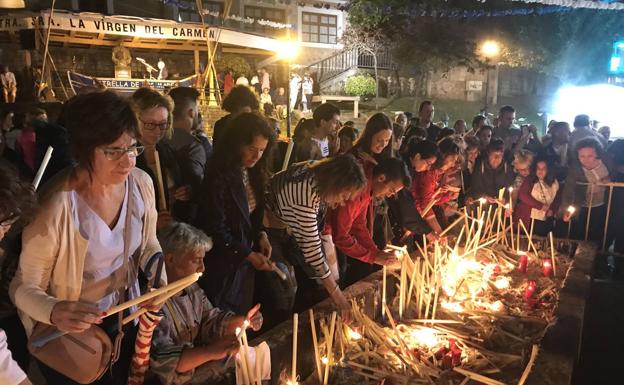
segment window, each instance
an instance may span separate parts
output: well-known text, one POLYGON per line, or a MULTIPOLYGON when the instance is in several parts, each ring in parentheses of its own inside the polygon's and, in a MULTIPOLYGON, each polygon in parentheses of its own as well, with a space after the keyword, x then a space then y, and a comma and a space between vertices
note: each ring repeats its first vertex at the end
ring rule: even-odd
POLYGON ((305 42, 329 44, 337 44, 337 16, 333 15, 304 12, 302 14, 302 41, 305 42))
MULTIPOLYGON (((179 8, 179 21, 186 22, 201 22, 200 17, 196 9, 196 5, 195 1, 187 1, 185 2, 181 2, 181 6, 179 8)), ((219 2, 209 1, 203 1, 203 8, 205 11, 216 12, 222 15, 223 9, 223 3, 219 2)), ((221 18, 209 15, 205 15, 204 18, 205 23, 211 25, 221 25, 222 21, 221 18)))
MULTIPOLYGON (((245 6, 245 17, 252 18, 258 20, 262 19, 281 23, 285 23, 285 12, 283 9, 249 6, 245 6)), ((283 33, 283 30, 279 29, 260 25, 257 22, 249 25, 249 30, 260 34, 274 36, 283 33)))

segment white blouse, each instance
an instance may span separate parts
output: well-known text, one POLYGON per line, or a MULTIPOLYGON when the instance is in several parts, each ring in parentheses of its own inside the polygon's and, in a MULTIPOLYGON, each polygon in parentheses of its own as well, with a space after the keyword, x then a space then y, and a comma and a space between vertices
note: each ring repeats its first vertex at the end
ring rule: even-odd
MULTIPOLYGON (((127 184, 121 211, 118 219, 112 229, 106 224, 98 214, 93 211, 80 195, 73 191, 71 193, 71 203, 74 222, 83 238, 88 241, 86 258, 83 273, 83 280, 81 300, 90 303, 96 304, 101 310, 105 310, 119 303, 118 293, 105 282, 110 279, 113 272, 122 266, 123 262, 124 242, 124 231, 127 208, 127 184)), ((131 226, 128 252, 130 256, 140 247, 145 209, 142 197, 135 182, 133 186, 133 207, 130 225, 131 226)), ((129 288, 130 299, 141 295, 137 279, 129 288)))
MULTIPOLYGON (((538 180, 533 186, 531 193, 532 197, 543 204, 550 206, 554 201, 559 188, 558 180, 554 180, 553 184, 549 186, 542 181, 538 180)), ((542 210, 533 208, 531 210, 531 218, 538 220, 544 221, 546 218, 546 212, 542 210)))

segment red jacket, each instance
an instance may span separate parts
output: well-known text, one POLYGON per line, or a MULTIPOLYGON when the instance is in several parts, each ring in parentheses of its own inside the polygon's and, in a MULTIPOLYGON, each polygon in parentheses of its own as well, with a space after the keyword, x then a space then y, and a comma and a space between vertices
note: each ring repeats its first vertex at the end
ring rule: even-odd
POLYGON ((372 237, 372 211, 371 207, 372 199, 372 172, 374 165, 370 162, 362 161, 368 182, 366 188, 356 197, 348 201, 342 206, 328 210, 325 219, 325 226, 322 234, 331 234, 333 242, 338 249, 345 254, 360 261, 372 264, 379 249, 377 247, 372 237))
MULTIPOLYGON (((426 208, 434 197, 434 194, 440 185, 440 181, 443 175, 439 170, 431 169, 431 170, 420 172, 416 172, 413 177, 411 188, 411 191, 416 209, 420 212, 426 208)), ((449 201, 451 197, 451 193, 439 193, 436 197, 436 205, 440 205, 449 201)), ((427 216, 431 216, 434 212, 430 211, 427 216)))

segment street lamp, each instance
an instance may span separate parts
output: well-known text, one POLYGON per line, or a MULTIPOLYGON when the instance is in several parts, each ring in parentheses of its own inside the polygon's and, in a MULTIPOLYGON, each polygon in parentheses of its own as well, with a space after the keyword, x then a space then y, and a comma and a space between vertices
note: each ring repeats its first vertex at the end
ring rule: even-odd
POLYGON ((289 40, 283 42, 277 55, 280 59, 285 61, 287 66, 287 85, 286 89, 287 107, 286 111, 287 127, 287 137, 290 138, 291 136, 291 119, 290 115, 291 111, 290 92, 290 80, 291 72, 290 72, 292 61, 298 54, 299 48, 297 43, 289 40))
MULTIPOLYGON (((486 67, 486 85, 484 107, 484 113, 487 117, 488 102, 489 84, 489 78, 490 60, 495 59, 499 55, 500 51, 500 47, 498 42, 491 40, 486 40, 481 46, 480 50, 485 59, 486 67)), ((495 67, 498 68, 498 66, 495 67)))

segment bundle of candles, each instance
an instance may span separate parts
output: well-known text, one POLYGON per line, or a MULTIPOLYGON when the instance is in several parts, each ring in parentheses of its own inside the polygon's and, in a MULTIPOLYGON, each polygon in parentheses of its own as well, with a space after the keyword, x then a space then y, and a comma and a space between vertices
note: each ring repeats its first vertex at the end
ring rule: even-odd
POLYGON ((353 384, 355 374, 375 384, 385 379, 393 383, 466 383, 471 380, 485 384, 524 383, 538 350, 534 343, 540 340, 546 328, 553 320, 558 294, 571 263, 568 258, 557 255, 552 234, 545 240, 532 240, 532 223, 529 230, 521 223, 516 231, 505 214, 510 205, 497 204, 477 211, 475 218, 465 211, 447 230, 454 228, 456 236, 452 246, 436 243, 429 245, 423 239, 423 247, 418 246, 419 256, 410 256, 406 249, 388 245, 397 255, 398 265, 382 270, 381 319, 377 321, 364 314, 360 303, 353 302, 353 323, 347 327, 333 314, 330 321, 320 320, 323 339, 319 342, 312 315, 312 333, 315 347, 316 379, 319 384, 353 384), (390 282, 396 282, 396 296, 387 299, 390 282))

